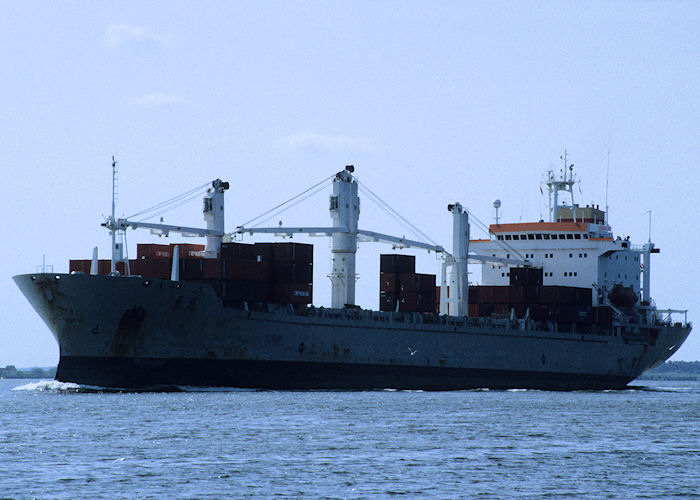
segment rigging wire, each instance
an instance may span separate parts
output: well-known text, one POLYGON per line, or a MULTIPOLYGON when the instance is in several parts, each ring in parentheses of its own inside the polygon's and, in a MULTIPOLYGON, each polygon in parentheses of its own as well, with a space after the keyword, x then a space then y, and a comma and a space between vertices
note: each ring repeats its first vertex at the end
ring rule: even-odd
POLYGON ((136 222, 142 222, 152 218, 160 216, 164 214, 188 203, 193 200, 199 198, 203 194, 207 192, 207 189, 202 191, 196 192, 189 197, 181 199, 179 202, 168 207, 151 214, 141 219, 136 222))
POLYGON ((192 197, 199 195, 204 188, 207 188, 210 184, 208 181, 207 183, 192 189, 186 192, 176 196, 170 199, 157 204, 151 207, 136 213, 126 218, 129 219, 143 215, 162 209, 166 210, 170 210, 173 208, 164 208, 175 203, 187 197, 188 202, 192 197))
MULTIPOLYGON (((512 252, 521 258, 521 259, 526 260, 519 251, 514 248, 509 244, 505 243, 501 240, 495 239, 497 240, 493 240, 496 244, 500 246, 504 249, 512 252)), ((488 235, 494 234, 485 223, 484 223, 479 219, 472 213, 468 211, 470 215, 470 219, 473 219, 478 227, 485 231, 488 235)))
MULTIPOLYGON (((303 197, 299 199, 285 207, 271 214, 266 218, 259 221, 252 227, 256 227, 278 216, 288 210, 312 197, 323 190, 326 189, 326 185, 319 185, 317 189, 303 197)), ((243 227, 242 225, 238 227, 243 227)))
POLYGON ((337 174, 334 174, 324 179, 313 186, 300 193, 293 197, 277 205, 271 209, 251 219, 245 223, 238 226, 238 228, 244 228, 250 224, 277 211, 280 208, 313 190, 332 179, 337 174))
POLYGON ((371 201, 375 202, 379 207, 412 232, 417 236, 430 243, 433 245, 438 246, 436 242, 400 214, 377 195, 369 189, 366 185, 362 184, 358 181, 358 185, 361 191, 368 195, 371 201))

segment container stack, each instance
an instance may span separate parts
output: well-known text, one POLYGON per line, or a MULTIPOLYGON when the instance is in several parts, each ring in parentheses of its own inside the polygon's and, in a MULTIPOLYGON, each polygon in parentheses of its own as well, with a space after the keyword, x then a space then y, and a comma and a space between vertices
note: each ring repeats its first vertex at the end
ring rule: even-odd
MULTIPOLYGON (((592 303, 592 289, 560 286, 542 286, 542 268, 510 268, 510 286, 475 286, 469 288, 469 315, 473 317, 509 317, 514 310, 516 317, 523 318, 529 309, 529 317, 536 321, 554 321, 566 323, 590 324, 594 321, 592 303)), ((601 318, 605 319, 603 311, 601 318)))
POLYGON ((435 275, 415 273, 415 256, 391 254, 380 255, 380 311, 419 312, 434 312, 436 307, 436 280, 435 275))
MULTIPOLYGON (((222 244, 219 259, 203 259, 205 245, 179 244, 179 276, 181 280, 210 284, 219 296, 228 302, 265 302, 299 304, 308 304, 312 303, 313 246, 308 244, 290 243, 262 243, 248 244, 233 242, 222 244)), ((170 279, 175 245, 139 244, 137 248, 137 259, 130 261, 131 274, 149 278, 170 279)), ((91 260, 70 260, 70 271, 90 273, 91 260)), ((98 267, 99 274, 110 274, 110 260, 101 260, 98 267)), ((117 263, 117 270, 124 275, 124 263, 117 263)))
POLYGON ((312 303, 313 259, 313 246, 308 244, 290 243, 277 243, 272 245, 272 303, 308 304, 312 303))

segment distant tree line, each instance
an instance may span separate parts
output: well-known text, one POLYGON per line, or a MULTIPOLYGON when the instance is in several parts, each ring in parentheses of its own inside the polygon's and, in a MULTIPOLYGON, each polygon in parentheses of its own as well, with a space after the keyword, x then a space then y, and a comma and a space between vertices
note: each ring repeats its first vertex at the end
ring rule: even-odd
POLYGON ((640 377, 640 379, 653 380, 700 380, 700 361, 669 361, 649 371, 640 377))
POLYGON ((35 378, 40 379, 49 378, 54 379, 56 372, 56 368, 42 368, 38 367, 18 369, 12 365, 8 365, 4 368, 0 367, 0 378, 35 378))

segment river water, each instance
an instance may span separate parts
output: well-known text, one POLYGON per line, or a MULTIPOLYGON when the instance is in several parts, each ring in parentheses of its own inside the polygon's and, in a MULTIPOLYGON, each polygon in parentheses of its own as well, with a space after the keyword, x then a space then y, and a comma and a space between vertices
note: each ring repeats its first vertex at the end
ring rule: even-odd
POLYGON ((450 498, 465 497, 666 497, 677 496, 700 497, 700 382, 645 382, 631 390, 590 392, 502 391, 412 392, 400 391, 336 392, 297 392, 183 389, 178 392, 111 392, 50 381, 0 380, 0 498, 150 498, 293 497, 352 498, 397 496, 450 498))

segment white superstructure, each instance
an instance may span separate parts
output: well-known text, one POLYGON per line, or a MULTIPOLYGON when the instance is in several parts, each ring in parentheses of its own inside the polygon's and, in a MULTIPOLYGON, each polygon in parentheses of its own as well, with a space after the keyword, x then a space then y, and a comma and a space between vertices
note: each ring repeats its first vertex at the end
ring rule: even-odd
MULTIPOLYGON (((593 306, 608 304, 608 296, 616 286, 633 290, 639 301, 646 305, 651 301, 649 280, 650 254, 659 252, 651 242, 641 245, 632 245, 628 238, 614 237, 610 227, 606 222, 605 212, 597 206, 580 206, 574 203, 573 187, 577 181, 573 173, 573 165, 567 166, 564 155, 565 167, 558 176, 551 171, 547 173, 546 182, 549 198, 550 220, 530 223, 493 224, 489 226, 490 239, 472 240, 469 245, 476 252, 498 257, 527 259, 534 266, 543 268, 543 285, 593 288, 593 306), (570 205, 560 197, 561 192, 569 193, 570 205)), ((481 263, 481 285, 509 285, 509 267, 496 263, 481 263)))

